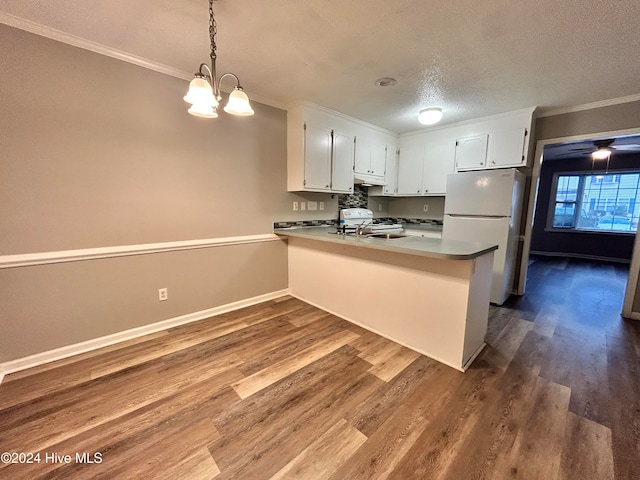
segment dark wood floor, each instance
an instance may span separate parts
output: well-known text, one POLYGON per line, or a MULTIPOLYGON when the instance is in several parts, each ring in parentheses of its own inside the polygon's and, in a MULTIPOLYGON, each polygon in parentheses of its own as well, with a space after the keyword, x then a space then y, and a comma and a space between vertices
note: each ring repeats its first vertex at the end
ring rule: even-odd
POLYGON ((531 265, 527 296, 513 298, 503 307, 491 307, 487 348, 464 375, 292 298, 287 297, 9 376, 0 386, 0 452, 40 452, 40 463, 0 465, 0 478, 19 479, 49 478, 292 479, 513 479, 640 479, 640 322, 622 320, 619 315, 627 272, 624 266, 573 260, 536 258, 531 265), (102 463, 79 463, 75 457, 78 452, 102 463), (71 455, 70 464, 61 460, 62 455, 71 455))

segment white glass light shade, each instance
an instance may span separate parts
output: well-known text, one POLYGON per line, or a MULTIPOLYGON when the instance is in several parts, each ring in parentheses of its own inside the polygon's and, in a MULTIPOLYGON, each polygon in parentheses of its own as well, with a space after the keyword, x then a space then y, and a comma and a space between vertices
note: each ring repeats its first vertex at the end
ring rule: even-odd
POLYGON ((592 153, 592 158, 596 160, 601 160, 608 159, 611 154, 611 150, 608 149, 608 148, 602 147, 592 153))
POLYGON ((242 90, 237 87, 236 86, 229 96, 228 102, 224 108, 224 111, 230 114, 242 116, 250 116, 255 113, 250 105, 248 97, 242 90))
POLYGON ((207 104, 199 103, 195 103, 188 109, 188 113, 192 115, 204 118, 218 118, 218 115, 216 111, 216 107, 207 104))
POLYGON ((443 116, 443 112, 442 108, 438 107, 429 107, 421 110, 418 116, 418 120, 421 124, 426 125, 432 125, 437 123, 441 120, 443 116))
POLYGON ((214 96, 210 83, 202 76, 197 76, 191 80, 187 94, 183 97, 185 101, 191 104, 196 104, 207 105, 214 107, 218 105, 218 103, 214 96))

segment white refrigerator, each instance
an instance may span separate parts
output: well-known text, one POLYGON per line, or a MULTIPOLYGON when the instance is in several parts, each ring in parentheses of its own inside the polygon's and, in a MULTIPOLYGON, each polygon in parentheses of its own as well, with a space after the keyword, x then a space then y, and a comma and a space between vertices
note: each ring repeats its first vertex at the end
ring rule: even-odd
POLYGON ((525 182, 525 176, 516 169, 498 169, 496 170, 476 171, 448 174, 447 179, 442 238, 497 244, 499 249, 495 252, 490 302, 501 306, 513 291, 518 251, 519 234, 525 182))

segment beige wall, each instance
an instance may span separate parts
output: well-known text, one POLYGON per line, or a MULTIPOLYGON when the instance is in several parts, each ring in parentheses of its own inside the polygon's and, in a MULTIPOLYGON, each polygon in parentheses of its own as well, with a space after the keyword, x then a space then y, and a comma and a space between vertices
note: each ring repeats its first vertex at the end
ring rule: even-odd
MULTIPOLYGON (((217 120, 204 120, 188 115, 183 97, 188 82, 11 28, 0 24, 0 234, 0 256, 6 255, 270 233, 276 220, 331 218, 337 216, 337 200, 321 194, 296 195, 286 192, 286 111, 253 102, 255 117, 239 118, 222 113, 217 120), (326 202, 326 212, 292 212, 291 203, 297 199, 316 199, 326 202)), ((0 362, 286 288, 286 246, 280 241, 257 244, 19 268, 0 269, 0 362), (169 301, 157 302, 157 288, 169 287, 169 301)), ((257 79, 243 79, 248 89, 257 79)))
POLYGON ((631 102, 552 116, 537 118, 535 133, 536 141, 541 140, 574 136, 603 132, 631 129, 640 127, 640 101, 631 102))
POLYGON ((445 196, 441 197, 408 197, 404 198, 398 197, 389 199, 389 215, 393 217, 414 218, 437 219, 443 219, 444 213, 444 204, 445 196), (428 205, 428 211, 424 212, 424 205, 428 205))
POLYGON ((287 288, 287 250, 285 241, 277 240, 267 242, 192 250, 6 269, 0 269, 0 284, 2 288, 2 310, 0 314, 0 362, 11 360, 184 315, 287 288), (168 288, 169 296, 168 301, 158 302, 158 288, 168 288))

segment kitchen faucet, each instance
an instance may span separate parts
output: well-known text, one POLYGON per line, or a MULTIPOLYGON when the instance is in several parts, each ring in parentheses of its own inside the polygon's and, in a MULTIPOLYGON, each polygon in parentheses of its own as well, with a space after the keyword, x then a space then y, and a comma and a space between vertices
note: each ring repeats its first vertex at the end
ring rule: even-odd
POLYGON ((360 225, 356 226, 355 233, 356 236, 362 236, 363 233, 365 228, 371 224, 373 220, 371 219, 365 219, 360 225))

